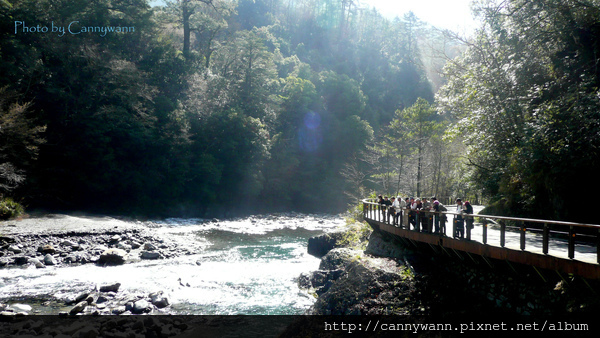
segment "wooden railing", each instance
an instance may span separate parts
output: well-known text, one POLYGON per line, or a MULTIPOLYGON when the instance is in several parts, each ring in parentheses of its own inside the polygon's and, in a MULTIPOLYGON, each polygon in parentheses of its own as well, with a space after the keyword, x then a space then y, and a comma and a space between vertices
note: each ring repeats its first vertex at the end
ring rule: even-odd
POLYGON ((527 243, 526 232, 542 232, 542 251, 546 256, 549 252, 550 238, 566 238, 568 245, 568 257, 574 260, 576 242, 596 243, 596 262, 600 264, 600 225, 547 220, 474 214, 468 214, 448 211, 444 212, 439 212, 424 210, 411 210, 407 208, 401 210, 401 216, 396 220, 391 217, 387 207, 368 199, 363 199, 363 217, 409 230, 429 233, 440 236, 448 236, 446 229, 446 222, 452 217, 452 237, 456 239, 457 228, 462 220, 465 224, 465 240, 471 240, 471 227, 467 224, 473 224, 476 219, 482 227, 482 236, 481 243, 488 244, 488 227, 493 226, 498 227, 500 232, 500 247, 505 247, 507 230, 520 232, 520 249, 524 251, 527 243), (516 224, 516 226, 507 225, 506 220, 516 224))

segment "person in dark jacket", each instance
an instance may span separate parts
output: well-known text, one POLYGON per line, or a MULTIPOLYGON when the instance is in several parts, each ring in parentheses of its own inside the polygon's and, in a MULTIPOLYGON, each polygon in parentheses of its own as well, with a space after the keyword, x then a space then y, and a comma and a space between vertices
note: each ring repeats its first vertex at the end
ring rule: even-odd
MULTIPOLYGON (((465 216, 465 222, 468 229, 473 229, 474 227, 474 218, 471 216, 465 216)), ((465 201, 463 211, 467 214, 473 214, 473 208, 470 203, 469 201, 465 201)))
POLYGON ((459 213, 459 215, 456 215, 455 218, 456 231, 454 235, 454 238, 464 238, 464 219, 462 215, 464 213, 462 200, 459 198, 457 199, 456 200, 456 213, 459 213))

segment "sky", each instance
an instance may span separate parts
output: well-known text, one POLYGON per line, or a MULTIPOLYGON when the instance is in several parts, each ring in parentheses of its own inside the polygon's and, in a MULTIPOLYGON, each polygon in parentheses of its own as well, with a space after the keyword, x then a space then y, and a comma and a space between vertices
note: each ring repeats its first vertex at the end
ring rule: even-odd
MULTIPOLYGON (((412 11, 419 19, 439 28, 452 30, 461 33, 470 34, 477 26, 477 25, 471 14, 470 7, 471 0, 359 0, 360 4, 374 7, 387 18, 392 19, 397 16, 401 17, 407 12, 412 11)), ((149 2, 153 5, 164 3, 164 1, 158 0, 152 0, 149 2)))
POLYGON ((407 12, 412 11, 419 19, 439 28, 452 30, 461 33, 467 33, 471 32, 477 27, 477 23, 473 18, 471 13, 470 6, 472 0, 360 0, 361 4, 375 7, 381 13, 385 16, 391 19, 396 16, 401 17, 407 12))

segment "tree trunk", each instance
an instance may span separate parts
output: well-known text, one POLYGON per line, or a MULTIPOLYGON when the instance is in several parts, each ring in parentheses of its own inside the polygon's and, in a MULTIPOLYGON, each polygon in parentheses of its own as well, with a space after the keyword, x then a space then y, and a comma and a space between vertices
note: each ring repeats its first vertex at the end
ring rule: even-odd
POLYGON ((183 53, 185 57, 189 56, 190 44, 190 24, 189 20, 192 13, 189 9, 187 3, 188 2, 183 2, 182 5, 182 15, 184 40, 183 43, 183 53))

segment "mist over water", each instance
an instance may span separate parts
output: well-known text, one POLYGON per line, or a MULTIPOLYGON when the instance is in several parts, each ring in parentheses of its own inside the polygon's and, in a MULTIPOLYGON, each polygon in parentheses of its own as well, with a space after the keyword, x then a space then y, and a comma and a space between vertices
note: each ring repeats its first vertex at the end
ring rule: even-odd
POLYGON ((120 292, 147 295, 152 292, 163 291, 169 299, 171 306, 164 309, 165 313, 186 314, 302 314, 314 303, 314 298, 298 288, 297 279, 301 273, 318 269, 319 259, 307 254, 307 238, 332 230, 345 222, 341 217, 316 215, 274 216, 268 215, 228 221, 210 222, 200 219, 169 219, 158 222, 143 223, 156 234, 190 250, 192 254, 164 260, 144 260, 119 266, 101 267, 91 264, 72 266, 49 266, 45 269, 37 269, 32 266, 0 269, 0 302, 11 304, 18 303, 31 305, 35 314, 55 314, 73 307, 64 305, 64 300, 85 291, 93 290, 95 286, 117 282, 121 283, 120 292))

